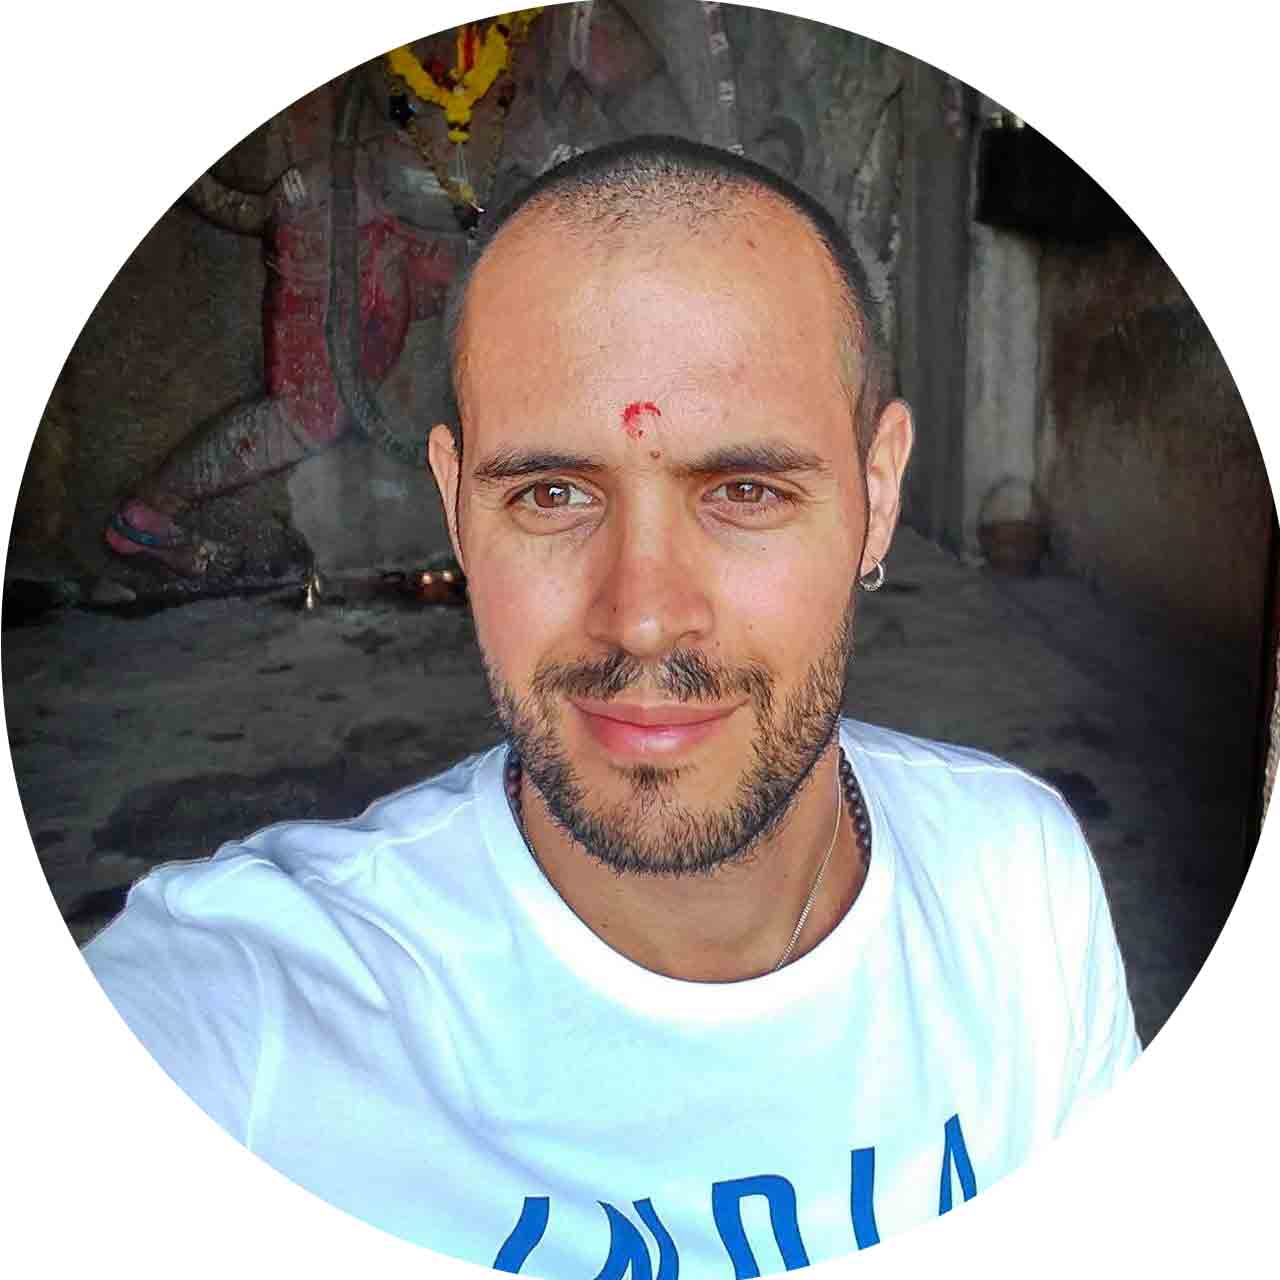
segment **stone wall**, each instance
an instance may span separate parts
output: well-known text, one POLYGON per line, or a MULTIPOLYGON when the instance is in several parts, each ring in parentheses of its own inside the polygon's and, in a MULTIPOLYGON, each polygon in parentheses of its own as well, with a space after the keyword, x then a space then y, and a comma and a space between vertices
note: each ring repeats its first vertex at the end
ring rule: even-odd
POLYGON ((1038 467, 1039 487, 1047 508, 1054 563, 1214 648, 1230 664, 1256 680, 1261 664, 1260 650, 1272 506, 1271 492, 1256 439, 1228 369, 1205 325, 1168 266, 1142 238, 1134 234, 1091 247, 1047 243, 1041 261, 1041 360, 1044 397, 1038 467))

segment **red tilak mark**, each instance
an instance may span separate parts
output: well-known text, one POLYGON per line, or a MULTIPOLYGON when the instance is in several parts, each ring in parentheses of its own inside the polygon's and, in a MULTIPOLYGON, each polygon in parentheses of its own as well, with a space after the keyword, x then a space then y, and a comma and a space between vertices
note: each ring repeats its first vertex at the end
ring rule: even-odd
POLYGON ((646 413, 661 417, 661 410, 652 402, 632 402, 623 410, 622 417, 623 426, 630 438, 637 439, 643 436, 644 432, 637 424, 637 420, 641 415, 646 413))

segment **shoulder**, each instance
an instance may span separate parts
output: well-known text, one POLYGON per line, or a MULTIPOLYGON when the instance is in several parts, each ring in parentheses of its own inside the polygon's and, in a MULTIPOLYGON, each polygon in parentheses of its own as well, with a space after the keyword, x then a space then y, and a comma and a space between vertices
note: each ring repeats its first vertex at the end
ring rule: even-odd
POLYGON ((233 1134, 244 1136, 267 1013, 282 1008, 295 988, 323 990, 330 1005, 339 999, 366 1009, 385 1005, 376 959, 399 946, 398 918, 450 877, 438 869, 444 859, 471 865, 479 838, 474 799, 483 757, 468 758, 439 776, 375 801, 361 816, 344 822, 282 822, 219 849, 211 858, 161 865, 132 886, 124 909, 84 950, 84 958, 120 1014, 168 1072, 233 1134))
POLYGON ((950 962, 965 965, 967 991, 985 993, 991 1010, 1019 1011, 1043 1062, 1065 1066, 1058 1119, 1105 1088, 1139 1051, 1121 958, 1100 873, 1075 816, 1057 789, 1027 771, 984 752, 938 743, 847 720, 841 737, 866 791, 876 839, 884 833, 890 846, 896 909, 900 918, 913 918, 926 923, 926 936, 942 940, 950 962))
POLYGON ((381 883, 396 880, 394 865, 408 864, 429 875, 435 862, 473 850, 481 838, 475 810, 478 775, 487 755, 469 757, 441 774, 374 801, 360 816, 344 821, 284 821, 225 845, 209 858, 161 865, 132 886, 124 911, 85 952, 89 956, 117 951, 124 945, 167 946, 160 939, 180 939, 185 954, 195 947, 219 949, 230 955, 281 948, 330 955, 346 950, 342 915, 353 908, 375 913, 381 883))
POLYGON ((1022 795, 1029 805, 1070 813, 1058 789, 1026 770, 991 754, 972 748, 940 742, 846 718, 841 723, 841 742, 852 754, 855 767, 861 762, 879 784, 895 789, 906 788, 922 799, 932 797, 944 801, 979 803, 995 791, 1005 798, 1022 795))
POLYGON ((969 870, 1014 874, 1019 871, 1068 878, 1093 872, 1093 863, 1076 818, 1057 788, 1016 765, 979 750, 937 742, 856 721, 842 721, 842 740, 877 816, 892 830, 903 857, 957 873, 969 870))
POLYGON ((373 801, 361 815, 342 821, 286 821, 264 828, 246 839, 219 851, 218 858, 239 852, 267 861, 295 879, 337 884, 367 870, 372 862, 391 860, 410 849, 418 859, 478 838, 476 808, 486 762, 502 748, 496 747, 487 752, 470 756, 439 774, 373 801))

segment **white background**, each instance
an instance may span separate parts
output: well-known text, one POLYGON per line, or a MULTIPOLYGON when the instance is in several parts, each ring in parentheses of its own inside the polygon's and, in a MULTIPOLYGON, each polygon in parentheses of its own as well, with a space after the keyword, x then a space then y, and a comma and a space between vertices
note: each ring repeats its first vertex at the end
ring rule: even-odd
MULTIPOLYGON (((7 19, 2 145, 4 443, 2 527, 7 530, 26 453, 61 363, 98 297, 143 234, 199 172, 252 128, 315 84, 397 43, 481 14, 474 1, 329 4, 225 0, 210 5, 27 4, 7 19)), ((10 839, 0 864, 0 975, 4 1047, 0 1054, 0 1264, 14 1274, 65 1274, 75 1267, 138 1276, 268 1274, 413 1276, 481 1274, 384 1236, 327 1208, 236 1147, 178 1092, 125 1030, 79 960, 39 872, 8 768, 0 801, 10 839)), ((1271 465, 1274 461, 1276 243, 1274 93, 1276 52, 1266 4, 1003 3, 947 6, 883 0, 881 4, 775 3, 772 7, 844 24, 943 67, 1028 119, 1083 164, 1143 227, 1189 291, 1228 359, 1271 465)), ((1027 1275, 1275 1275, 1274 1219, 1280 1139, 1275 1022, 1280 898, 1272 823, 1237 907, 1201 976, 1150 1050, 1094 1116, 1027 1167, 940 1221, 814 1275, 1027 1275)))

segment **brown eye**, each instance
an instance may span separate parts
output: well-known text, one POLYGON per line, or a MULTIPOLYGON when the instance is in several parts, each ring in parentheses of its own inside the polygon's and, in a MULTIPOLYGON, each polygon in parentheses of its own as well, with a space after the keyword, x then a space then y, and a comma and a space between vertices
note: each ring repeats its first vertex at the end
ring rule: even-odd
POLYGON ((523 490, 515 497, 515 504, 543 512, 550 512, 565 509, 580 508, 591 505, 592 500, 589 494, 568 482, 554 480, 534 483, 523 490))
POLYGON ((570 497, 570 489, 567 485, 552 483, 541 483, 532 487, 530 491, 534 504, 540 508, 549 509, 568 505, 570 497))
MULTIPOLYGON (((713 504, 728 503, 740 509, 729 518, 738 520, 753 519, 766 519, 781 516, 789 508, 794 505, 795 499, 783 491, 762 482, 746 479, 725 482, 706 495, 713 504)), ((721 504, 722 514, 729 515, 721 504)))

